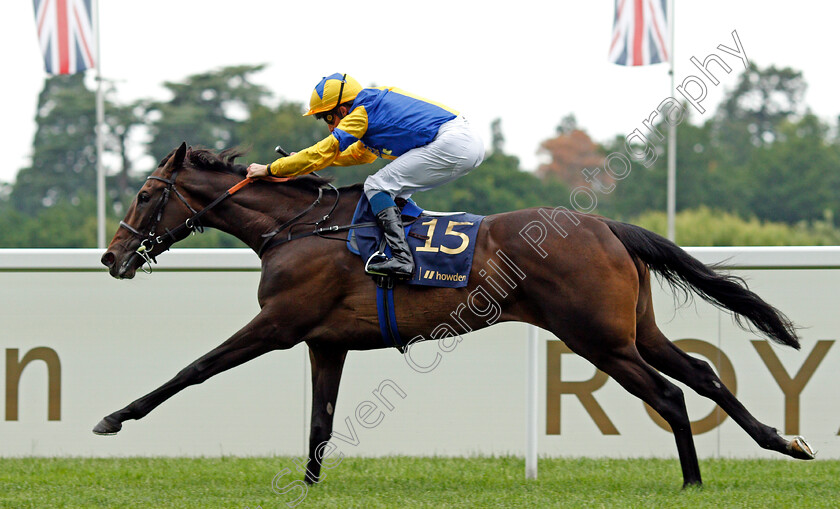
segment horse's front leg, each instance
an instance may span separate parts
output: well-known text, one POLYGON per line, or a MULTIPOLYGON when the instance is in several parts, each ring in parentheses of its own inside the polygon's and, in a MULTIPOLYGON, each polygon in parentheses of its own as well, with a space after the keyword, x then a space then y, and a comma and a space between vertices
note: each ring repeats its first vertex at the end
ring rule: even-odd
POLYGON ((264 309, 251 322, 223 343, 187 366, 173 378, 158 388, 121 409, 105 417, 94 427, 93 432, 100 435, 112 435, 120 431, 123 421, 142 418, 163 402, 187 387, 201 383, 219 373, 244 363, 272 350, 292 347, 299 341, 295 340, 284 341, 282 332, 275 327, 276 315, 264 309))
POLYGON ((312 388, 313 392, 309 452, 305 482, 310 484, 319 482, 320 472, 324 457, 329 451, 326 447, 332 432, 336 401, 343 367, 346 356, 347 350, 310 345, 310 358, 312 374, 312 388))

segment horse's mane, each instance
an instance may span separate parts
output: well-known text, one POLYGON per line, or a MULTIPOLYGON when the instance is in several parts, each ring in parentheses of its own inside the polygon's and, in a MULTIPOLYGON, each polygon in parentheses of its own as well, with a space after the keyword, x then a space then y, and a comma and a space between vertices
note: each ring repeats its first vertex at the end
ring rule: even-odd
MULTIPOLYGON (((237 148, 231 148, 218 152, 203 148, 191 148, 187 155, 189 162, 196 168, 202 170, 208 170, 233 174, 245 178, 247 165, 234 163, 237 158, 245 155, 247 151, 237 148)), ((304 175, 290 180, 282 185, 314 190, 332 181, 334 179, 313 175, 304 175)))

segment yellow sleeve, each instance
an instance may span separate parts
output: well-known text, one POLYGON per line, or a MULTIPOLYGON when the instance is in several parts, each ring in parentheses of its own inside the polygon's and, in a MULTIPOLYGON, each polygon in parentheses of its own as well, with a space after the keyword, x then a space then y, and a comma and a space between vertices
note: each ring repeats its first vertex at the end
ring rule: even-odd
POLYGON ((360 140, 350 146, 344 151, 332 162, 332 166, 348 166, 371 163, 377 159, 377 155, 369 150, 360 140))
POLYGON ((317 171, 331 165, 335 159, 339 156, 339 141, 332 134, 318 143, 291 156, 280 158, 276 160, 268 165, 269 174, 284 177, 289 177, 302 175, 317 171))

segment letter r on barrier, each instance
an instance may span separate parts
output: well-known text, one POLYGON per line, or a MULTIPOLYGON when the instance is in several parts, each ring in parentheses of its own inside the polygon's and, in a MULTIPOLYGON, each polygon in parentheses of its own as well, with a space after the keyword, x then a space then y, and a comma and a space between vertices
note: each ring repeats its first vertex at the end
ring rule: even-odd
POLYGON ((569 354, 574 353, 561 341, 552 340, 547 342, 547 379, 546 390, 547 396, 546 419, 546 435, 560 435, 561 394, 572 394, 576 396, 599 429, 603 435, 618 435, 619 433, 602 408, 594 398, 593 392, 599 389, 608 381, 609 376, 598 369, 594 376, 588 380, 576 382, 563 382, 561 372, 561 359, 563 354, 569 354))

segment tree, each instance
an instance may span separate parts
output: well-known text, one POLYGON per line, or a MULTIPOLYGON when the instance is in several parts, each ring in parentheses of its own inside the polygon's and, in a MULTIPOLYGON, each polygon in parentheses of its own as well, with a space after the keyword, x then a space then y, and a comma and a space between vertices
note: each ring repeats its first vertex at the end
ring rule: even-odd
MULTIPOLYGON (((599 194, 597 213, 618 219, 626 220, 647 210, 665 210, 666 204, 666 198, 667 168, 663 157, 658 157, 656 163, 647 168, 640 164, 632 161, 630 173, 623 179, 614 183, 614 189, 608 194, 599 194)), ((610 154, 615 153, 626 154, 625 147, 625 137, 619 135, 604 144, 604 151, 610 154)), ((603 167, 605 157, 596 166, 603 167)), ((600 179, 604 172, 597 174, 600 179)))
MULTIPOLYGON (((677 204, 680 211, 705 207, 737 214, 751 221, 783 221, 815 229, 815 242, 829 242, 839 234, 832 224, 840 191, 840 138, 824 123, 801 106, 806 83, 798 70, 750 67, 739 79, 739 85, 726 95, 715 115, 698 126, 684 120, 677 134, 677 204)), ((116 228, 120 205, 132 200, 145 175, 136 168, 136 143, 146 128, 153 137, 148 150, 156 162, 182 142, 218 149, 240 146, 250 150, 245 161, 268 162, 279 156, 272 150, 278 143, 291 152, 303 149, 330 135, 324 123, 302 115, 305 109, 301 103, 283 102, 271 106, 269 92, 249 80, 262 66, 234 66, 191 76, 182 83, 166 83, 173 96, 170 101, 143 100, 127 105, 113 104, 106 95, 106 146, 108 170, 107 188, 114 205, 108 212, 109 232, 116 228)), ((48 78, 39 97, 31 167, 20 170, 15 184, 0 184, 0 247, 89 247, 95 244, 95 97, 86 87, 81 74, 48 78)), ((624 136, 618 136, 602 145, 594 142, 571 114, 561 120, 554 137, 543 142, 540 150, 550 158, 537 174, 521 171, 518 158, 505 154, 501 118, 491 124, 492 144, 484 163, 459 181, 414 196, 421 206, 439 210, 463 210, 485 215, 533 206, 568 205, 570 186, 586 185, 598 191, 584 178, 583 169, 603 168, 605 154, 626 151, 624 136)), ((597 213, 631 221, 644 211, 665 209, 666 173, 664 156, 648 169, 634 162, 631 174, 619 182, 608 181, 602 170, 598 177, 604 185, 616 184, 612 193, 600 192, 597 213)), ((359 182, 389 162, 381 159, 370 165, 324 169, 320 174, 335 177, 337 186, 359 182)), ((187 240, 184 245, 208 247, 242 245, 230 237, 214 232, 187 240)), ((705 210, 702 217, 717 215, 705 210)))
POLYGON ((32 166, 21 170, 18 174, 9 199, 16 210, 33 216, 40 210, 63 202, 78 205, 84 197, 94 195, 96 177, 95 94, 86 88, 82 73, 71 75, 61 75, 48 78, 39 96, 36 118, 37 127, 33 145, 32 166))
MULTIPOLYGON (((95 196, 96 182, 96 123, 95 94, 86 88, 81 74, 48 78, 39 98, 36 135, 33 141, 33 166, 20 171, 11 192, 11 203, 17 210, 31 214, 66 201, 77 206, 86 196, 95 196)), ((132 173, 132 160, 128 152, 128 140, 132 131, 143 123, 143 118, 137 113, 138 104, 121 106, 105 100, 105 151, 114 154, 121 163, 114 176, 108 177, 107 186, 111 198, 118 201, 129 193, 133 196, 141 179, 132 173)))
MULTIPOLYGON (((687 118, 680 124, 677 135, 677 211, 703 206, 734 212, 746 217, 757 215, 762 219, 795 221, 821 217, 830 200, 821 194, 828 189, 837 189, 830 184, 835 172, 829 169, 836 150, 827 145, 827 131, 811 119, 803 123, 796 120, 800 113, 805 84, 799 71, 772 67, 760 69, 753 65, 739 77, 738 86, 727 94, 713 117, 696 126, 687 118)), ((657 164, 648 169, 634 165, 631 175, 616 185, 616 190, 605 200, 600 212, 627 218, 648 210, 665 210, 666 167, 658 159, 657 164)), ((618 137, 606 149, 622 151, 623 139, 618 137)), ((667 126, 659 125, 659 130, 665 132, 667 126)))
POLYGON ((732 185, 734 178, 729 169, 721 163, 720 153, 712 139, 712 123, 708 121, 699 126, 684 121, 678 128, 677 145, 677 173, 676 200, 677 210, 693 209, 702 206, 707 206, 735 211, 734 201, 740 193, 732 185))
POLYGON ((801 72, 788 68, 778 68, 771 66, 765 69, 760 69, 752 62, 749 68, 742 73, 735 89, 729 93, 717 111, 717 123, 720 129, 720 140, 723 141, 736 132, 748 134, 750 143, 754 146, 761 146, 773 142, 778 134, 777 128, 785 121, 801 111, 801 103, 807 86, 801 72))
POLYGON ((840 176, 836 170, 840 165, 840 155, 836 147, 827 143, 828 127, 812 114, 807 112, 798 122, 784 122, 776 127, 775 142, 757 150, 747 167, 747 173, 743 185, 738 189, 741 199, 733 209, 743 214, 754 214, 761 219, 791 223, 817 220, 837 210, 837 200, 840 195, 840 176))
MULTIPOLYGON (((73 204, 63 201, 48 207, 41 208, 34 214, 20 212, 9 206, 0 208, 0 247, 9 248, 25 247, 30 248, 70 247, 74 248, 93 247, 96 243, 96 210, 95 199, 90 195, 82 195, 78 204, 73 204)), ((111 227, 116 228, 116 221, 112 221, 111 227)))
POLYGON ((148 104, 146 114, 150 127, 152 139, 148 149, 156 161, 185 141, 191 146, 201 146, 218 150, 240 145, 244 141, 240 138, 241 126, 270 94, 266 88, 251 82, 249 77, 254 73, 260 71, 264 65, 224 67, 218 70, 189 76, 184 83, 170 82, 163 83, 173 96, 169 101, 155 101, 148 104))
POLYGON ((760 70, 754 63, 750 67, 741 74, 738 84, 733 90, 727 93, 712 119, 712 142, 718 153, 720 163, 734 178, 744 181, 749 179, 745 166, 749 163, 758 148, 772 144, 778 138, 778 127, 800 113, 806 85, 801 73, 790 68, 777 68, 773 66, 760 70))
POLYGON ((772 66, 761 70, 753 64, 740 77, 737 87, 726 95, 710 125, 710 169, 717 169, 719 179, 716 186, 709 186, 714 196, 705 204, 748 216, 755 213, 760 219, 793 222, 819 219, 828 211, 834 211, 838 187, 837 167, 838 159, 837 148, 831 145, 827 127, 808 111, 802 112, 806 83, 800 71, 772 66))
MULTIPOLYGON (((572 188, 583 185, 588 185, 583 170, 596 168, 603 164, 605 154, 602 148, 592 141, 586 132, 578 128, 574 116, 570 115, 563 119, 557 129, 557 136, 541 143, 539 152, 549 156, 549 162, 538 166, 537 175, 541 177, 551 175, 557 178, 572 188)), ((600 178, 604 185, 608 187, 614 182, 610 177, 602 172, 600 178)))
POLYGON ((573 131, 578 130, 578 125, 576 117, 572 112, 562 118, 559 125, 556 128, 556 134, 561 135, 568 134, 573 131))
POLYGON ((135 194, 141 185, 145 176, 135 171, 134 161, 129 154, 132 133, 144 125, 144 101, 137 101, 127 105, 107 104, 105 110, 105 120, 108 130, 108 134, 106 138, 106 150, 115 153, 118 157, 120 164, 113 175, 106 179, 106 188, 113 207, 113 211, 118 215, 123 214, 128 204, 132 201, 135 194))
POLYGON ((533 174, 521 170, 518 158, 505 154, 502 150, 499 141, 504 139, 501 129, 501 121, 497 120, 492 125, 493 139, 498 141, 493 145, 493 150, 480 165, 465 176, 456 181, 429 191, 417 193, 414 198, 420 206, 429 209, 446 211, 457 210, 486 215, 536 206, 552 206, 561 205, 568 200, 569 190, 564 184, 553 178, 541 180, 533 174))
POLYGON ((494 153, 499 153, 503 152, 504 148, 505 138, 501 126, 502 118, 495 118, 491 123, 491 151, 494 153))

